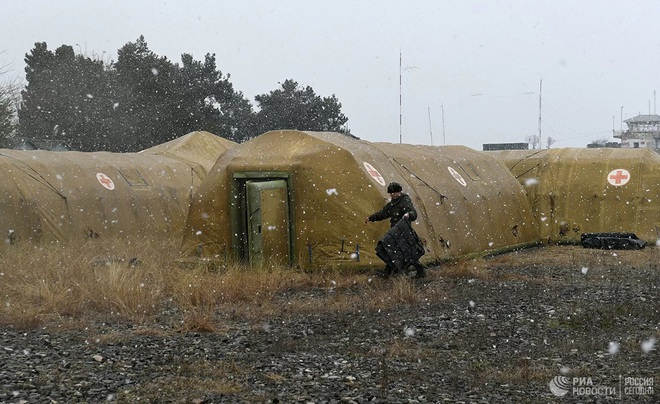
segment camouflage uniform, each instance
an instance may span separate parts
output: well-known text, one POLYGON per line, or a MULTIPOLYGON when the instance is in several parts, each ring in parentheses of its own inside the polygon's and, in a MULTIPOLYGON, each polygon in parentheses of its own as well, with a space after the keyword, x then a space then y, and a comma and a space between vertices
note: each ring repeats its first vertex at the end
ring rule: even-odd
MULTIPOLYGON (((391 199, 381 210, 374 213, 368 217, 368 220, 372 222, 384 220, 388 218, 390 219, 390 227, 393 227, 397 222, 403 218, 406 213, 408 214, 408 219, 412 222, 417 219, 417 213, 410 197, 406 193, 401 193, 400 196, 391 199)), ((416 277, 421 278, 426 277, 424 266, 417 260, 413 265, 417 272, 416 277)), ((394 273, 394 269, 388 264, 385 269, 385 276, 388 277, 394 273)))

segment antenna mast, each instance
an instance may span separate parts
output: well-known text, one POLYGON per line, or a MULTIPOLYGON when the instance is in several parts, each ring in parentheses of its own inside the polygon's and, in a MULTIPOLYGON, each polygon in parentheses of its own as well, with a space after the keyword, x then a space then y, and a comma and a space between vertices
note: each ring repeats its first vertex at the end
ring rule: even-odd
POLYGON ((542 137, 542 113, 541 115, 542 109, 542 78, 540 79, 539 102, 539 113, 538 124, 539 144, 539 148, 541 149, 543 148, 542 137))
POLYGON ((444 107, 444 104, 441 104, 442 119, 442 123, 443 141, 443 145, 447 146, 446 145, 445 128, 444 107))
POLYGON ((431 119, 430 106, 428 106, 428 112, 429 126, 430 136, 431 146, 433 146, 433 139, 432 126, 431 119))
POLYGON ((402 143, 402 54, 400 50, 399 69, 399 143, 402 143))

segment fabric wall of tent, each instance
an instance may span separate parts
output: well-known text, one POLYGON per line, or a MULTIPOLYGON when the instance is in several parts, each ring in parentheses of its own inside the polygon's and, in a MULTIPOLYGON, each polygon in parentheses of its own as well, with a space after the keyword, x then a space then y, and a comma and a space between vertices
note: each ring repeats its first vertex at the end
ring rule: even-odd
POLYGON ((580 242, 581 233, 599 233, 606 232, 635 233, 639 238, 655 244, 660 232, 660 155, 647 148, 636 149, 600 148, 593 149, 561 148, 557 149, 519 151, 498 151, 485 153, 503 161, 514 175, 525 187, 535 215, 541 225, 540 231, 543 239, 552 242, 580 242))
POLYGON ((191 196, 220 155, 235 144, 206 132, 194 132, 182 137, 139 153, 77 152, 67 151, 61 152, 37 150, 28 151, 0 149, 0 164, 3 174, 0 183, 0 232, 8 245, 23 242, 42 243, 76 241, 87 239, 128 239, 137 237, 180 240, 187 215, 191 196))
POLYGON ((388 199, 387 184, 392 181, 400 182, 415 203, 419 218, 413 226, 426 245, 427 252, 421 262, 441 261, 448 258, 514 248, 539 242, 538 227, 523 189, 504 164, 480 152, 461 146, 440 147, 366 142, 341 134, 287 130, 269 132, 231 149, 221 156, 193 198, 181 249, 181 261, 193 261, 199 258, 214 260, 237 260, 253 263, 277 261, 309 268, 327 265, 366 266, 383 265, 375 253, 376 244, 389 228, 388 221, 365 224, 364 218, 382 208, 388 199))

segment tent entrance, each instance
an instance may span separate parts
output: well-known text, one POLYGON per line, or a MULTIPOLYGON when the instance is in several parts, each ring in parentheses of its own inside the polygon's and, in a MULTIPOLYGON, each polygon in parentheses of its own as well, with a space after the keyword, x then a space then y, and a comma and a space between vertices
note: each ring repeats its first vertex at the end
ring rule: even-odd
POLYGON ((251 265, 260 265, 264 263, 281 264, 289 265, 292 260, 292 228, 289 178, 278 175, 259 173, 242 173, 234 175, 234 187, 236 191, 237 199, 232 205, 233 246, 240 260, 251 265))

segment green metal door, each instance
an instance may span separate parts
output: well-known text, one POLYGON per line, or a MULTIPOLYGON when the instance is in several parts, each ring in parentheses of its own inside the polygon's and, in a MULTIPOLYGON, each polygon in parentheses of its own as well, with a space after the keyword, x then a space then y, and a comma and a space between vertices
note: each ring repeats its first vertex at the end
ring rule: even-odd
POLYGON ((287 181, 283 180, 276 180, 272 181, 248 181, 246 185, 247 197, 247 217, 249 256, 249 263, 258 265, 264 262, 269 262, 275 264, 288 264, 290 260, 290 230, 287 181))

